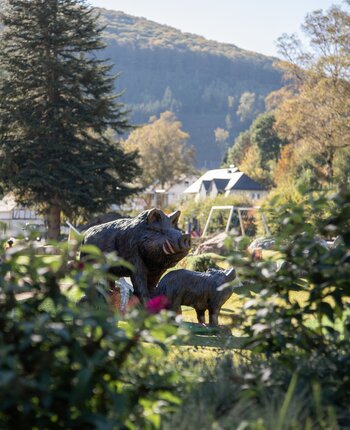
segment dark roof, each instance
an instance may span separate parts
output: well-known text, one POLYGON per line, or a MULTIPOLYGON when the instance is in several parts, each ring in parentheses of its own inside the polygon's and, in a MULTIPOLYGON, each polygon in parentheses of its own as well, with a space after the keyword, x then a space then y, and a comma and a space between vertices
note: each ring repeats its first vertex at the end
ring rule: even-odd
POLYGON ((204 187, 207 192, 210 187, 212 181, 210 180, 204 180, 203 179, 202 184, 204 187))
POLYGON ((260 191, 264 191, 267 189, 246 175, 244 173, 230 189, 233 190, 245 190, 260 191))
POLYGON ((217 190, 224 191, 226 186, 228 185, 229 181, 229 179, 222 179, 214 178, 213 181, 215 183, 217 190))

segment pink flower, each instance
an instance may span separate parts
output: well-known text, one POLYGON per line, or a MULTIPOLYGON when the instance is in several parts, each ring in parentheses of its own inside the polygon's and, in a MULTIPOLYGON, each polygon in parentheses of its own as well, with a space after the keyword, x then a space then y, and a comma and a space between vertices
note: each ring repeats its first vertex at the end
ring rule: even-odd
POLYGON ((149 313, 155 314, 159 313, 162 309, 166 309, 169 303, 169 301, 167 297, 163 295, 159 295, 149 300, 146 305, 146 308, 149 313))

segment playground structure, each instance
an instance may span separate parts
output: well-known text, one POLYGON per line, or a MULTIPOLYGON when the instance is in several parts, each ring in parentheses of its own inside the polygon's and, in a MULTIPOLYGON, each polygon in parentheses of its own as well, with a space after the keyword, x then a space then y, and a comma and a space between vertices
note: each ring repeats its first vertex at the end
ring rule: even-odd
POLYGON ((257 216, 260 216, 265 233, 266 236, 270 236, 270 232, 267 224, 265 216, 260 207, 240 207, 229 205, 225 206, 212 206, 206 222, 205 226, 203 230, 202 237, 206 237, 210 223, 213 218, 214 211, 229 211, 228 220, 227 218, 226 226, 224 231, 227 233, 233 228, 238 230, 236 234, 242 236, 251 235, 253 229, 256 230, 256 222, 257 216))

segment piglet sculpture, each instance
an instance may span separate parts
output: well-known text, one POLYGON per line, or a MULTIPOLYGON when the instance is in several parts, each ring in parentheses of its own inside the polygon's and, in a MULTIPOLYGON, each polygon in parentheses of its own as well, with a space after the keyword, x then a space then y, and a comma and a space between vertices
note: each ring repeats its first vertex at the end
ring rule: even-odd
POLYGON ((196 310, 198 322, 205 325, 205 311, 209 310, 209 324, 213 326, 218 326, 218 316, 221 308, 225 302, 229 299, 233 292, 233 288, 229 285, 223 285, 233 280, 236 276, 236 271, 232 268, 226 271, 222 270, 209 269, 205 272, 190 271, 183 269, 171 271, 162 278, 153 294, 154 296, 163 295, 167 297, 169 301, 169 309, 179 313, 181 312, 181 305, 191 306, 196 310))
MULTIPOLYGON (((181 212, 177 211, 169 215, 158 209, 153 208, 145 211, 134 218, 123 218, 91 227, 85 232, 83 244, 95 245, 105 253, 116 251, 118 255, 134 266, 133 271, 121 266, 117 266, 111 269, 112 274, 122 277, 130 277, 133 285, 135 295, 145 304, 149 299, 160 278, 167 269, 174 266, 187 255, 191 247, 191 239, 189 234, 183 234, 177 224, 181 212)), ((81 259, 85 254, 81 253, 81 259)))

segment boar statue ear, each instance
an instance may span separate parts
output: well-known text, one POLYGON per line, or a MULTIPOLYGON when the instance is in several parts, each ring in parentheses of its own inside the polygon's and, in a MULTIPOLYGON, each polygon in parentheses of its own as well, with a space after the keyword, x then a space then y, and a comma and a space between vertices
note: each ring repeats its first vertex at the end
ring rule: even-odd
POLYGON ((154 208, 149 210, 147 216, 147 220, 148 224, 150 224, 156 221, 160 221, 162 217, 161 212, 162 214, 161 210, 157 209, 158 208, 154 208))
POLYGON ((177 226, 179 218, 181 214, 181 210, 180 212, 179 210, 174 212, 168 216, 171 222, 174 226, 177 226))

